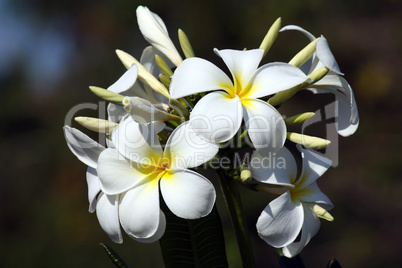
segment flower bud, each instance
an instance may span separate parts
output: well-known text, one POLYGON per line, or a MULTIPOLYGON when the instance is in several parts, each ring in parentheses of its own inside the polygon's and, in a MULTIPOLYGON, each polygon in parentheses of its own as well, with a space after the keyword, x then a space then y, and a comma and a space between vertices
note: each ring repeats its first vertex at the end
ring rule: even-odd
POLYGON ((155 55, 155 60, 158 66, 164 75, 170 78, 173 74, 172 70, 170 68, 161 56, 157 55, 155 55))
POLYGON ((120 106, 122 101, 124 97, 124 96, 102 88, 94 86, 91 86, 89 87, 92 92, 99 97, 105 100, 112 102, 116 104, 120 104, 120 106))
POLYGON ((317 216, 324 219, 328 221, 333 221, 334 219, 332 215, 330 213, 320 206, 316 204, 313 207, 313 209, 317 216))
POLYGON ((262 49, 264 49, 264 52, 263 57, 264 57, 276 39, 278 35, 280 27, 281 27, 281 18, 278 18, 273 24, 268 31, 261 44, 259 48, 262 49))
POLYGON ((146 40, 153 46, 160 51, 165 55, 177 66, 182 62, 182 58, 176 49, 173 43, 169 37, 167 29, 164 23, 160 17, 156 14, 150 11, 147 7, 139 6, 136 11, 138 24, 141 32, 146 40))
POLYGON ((303 49, 297 54, 295 55, 289 63, 289 64, 299 67, 304 63, 311 57, 312 57, 316 50, 316 44, 319 38, 318 38, 314 40, 303 49))
POLYGON ((320 138, 292 132, 288 132, 287 135, 287 139, 295 143, 300 144, 313 149, 320 149, 324 148, 330 144, 331 142, 328 140, 320 138))
POLYGON ((180 29, 179 28, 178 33, 180 44, 184 54, 185 54, 186 58, 194 57, 195 55, 192 47, 186 34, 180 29))
POLYGON ((111 133, 118 125, 119 124, 113 122, 101 119, 88 117, 77 117, 73 119, 81 125, 90 130, 100 133, 111 133))
POLYGON ((307 113, 302 113, 285 119, 286 126, 287 125, 289 125, 302 123, 310 118, 316 114, 312 112, 305 112, 307 113))

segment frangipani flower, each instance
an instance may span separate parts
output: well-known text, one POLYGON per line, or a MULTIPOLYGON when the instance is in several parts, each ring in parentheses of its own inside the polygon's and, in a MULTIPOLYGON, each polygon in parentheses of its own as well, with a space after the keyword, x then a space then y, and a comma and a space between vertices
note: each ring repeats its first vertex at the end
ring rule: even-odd
POLYGON ((224 61, 232 74, 233 82, 225 73, 212 63, 203 59, 194 57, 187 59, 175 70, 170 87, 171 97, 178 98, 206 91, 214 91, 201 99, 195 106, 190 116, 191 127, 196 131, 198 135, 212 142, 224 142, 232 138, 238 131, 243 119, 244 119, 251 140, 257 149, 267 148, 276 150, 282 147, 286 138, 286 126, 281 116, 277 110, 266 102, 257 99, 290 88, 308 80, 307 76, 300 70, 294 66, 284 63, 270 63, 257 68, 264 54, 264 49, 255 49, 246 51, 230 50, 214 50, 224 61))
MULTIPOLYGON (((89 212, 92 213, 96 211, 97 218, 102 228, 115 243, 122 243, 123 239, 120 226, 119 211, 119 207, 120 195, 106 195, 101 189, 97 170, 99 155, 107 149, 80 131, 74 128, 67 126, 63 128, 68 147, 78 159, 88 166, 86 177, 88 186, 89 212)), ((154 235, 146 238, 140 238, 132 237, 137 241, 145 243, 150 243, 159 239, 163 234, 165 227, 165 220, 162 218, 154 235)))
POLYGON ((119 195, 105 195, 100 188, 100 184, 96 169, 99 156, 105 149, 104 147, 96 142, 80 131, 65 125, 63 129, 68 146, 74 155, 76 155, 78 159, 88 166, 86 176, 88 187, 89 211, 92 213, 96 211, 98 220, 102 228, 115 243, 122 243, 123 241, 118 215, 118 207, 119 195))
POLYGON ((170 59, 172 63, 178 66, 182 61, 181 57, 173 43, 169 37, 167 29, 162 19, 156 14, 150 11, 147 7, 139 6, 136 11, 137 15, 138 24, 141 32, 146 40, 153 46, 160 51, 170 59))
MULTIPOLYGON (((336 127, 339 134, 343 136, 350 136, 357 130, 359 123, 359 117, 356 103, 352 89, 346 80, 340 76, 342 74, 325 38, 322 35, 317 42, 316 52, 310 60, 300 68, 308 74, 313 72, 323 67, 326 67, 330 70, 329 73, 316 83, 315 83, 308 88, 306 88, 314 93, 334 93, 336 100, 335 105, 335 115, 336 127)), ((282 28, 281 31, 292 30, 296 30, 301 32, 308 37, 311 41, 315 39, 313 35, 299 26, 291 25, 282 28)))
POLYGON ((251 160, 252 163, 262 163, 258 166, 252 166, 250 169, 254 178, 263 183, 282 185, 289 185, 288 189, 280 196, 269 203, 262 212, 257 222, 257 230, 260 237, 269 244, 274 247, 281 248, 285 256, 289 257, 293 257, 297 255, 317 232, 320 226, 320 222, 315 211, 315 204, 326 210, 330 210, 333 206, 331 202, 326 195, 321 192, 315 181, 331 166, 330 160, 323 158, 316 154, 305 149, 301 149, 302 159, 302 171, 297 179, 297 166, 294 157, 286 147, 284 147, 274 155, 266 156, 261 155, 258 151, 255 151, 251 160), (262 165, 269 157, 283 160, 282 161, 286 165, 262 165), (300 240, 296 240, 299 235, 300 233, 300 240))
POLYGON ((101 190, 107 195, 120 195, 119 206, 119 216, 121 225, 129 236, 136 239, 160 238, 164 231, 157 234, 164 224, 165 218, 159 207, 159 188, 167 206, 175 215, 187 219, 193 219, 203 217, 210 212, 214 204, 216 195, 213 185, 205 177, 188 169, 198 166, 214 157, 218 150, 217 146, 200 139, 188 127, 187 123, 182 124, 172 132, 163 151, 154 131, 154 124, 138 124, 129 117, 122 121, 112 134, 112 140, 116 149, 106 149, 100 154, 97 168, 101 185, 101 190))

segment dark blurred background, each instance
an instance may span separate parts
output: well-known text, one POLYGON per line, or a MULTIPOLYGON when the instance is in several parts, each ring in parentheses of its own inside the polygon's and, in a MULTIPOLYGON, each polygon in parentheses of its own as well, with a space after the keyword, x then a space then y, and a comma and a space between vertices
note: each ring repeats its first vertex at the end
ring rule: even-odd
MULTIPOLYGON (((401 28, 402 8, 400 0, 321 1, 317 0, 271 0, 137 1, 133 0, 99 1, 0 0, 0 126, 1 130, 0 151, 1 186, 0 191, 0 267, 114 267, 98 243, 104 242, 114 248, 133 267, 163 267, 158 242, 150 245, 137 243, 126 236, 123 245, 113 244, 99 226, 96 215, 88 213, 87 187, 85 180, 86 167, 73 156, 65 144, 62 129, 66 115, 72 107, 80 103, 98 103, 98 98, 90 93, 87 86, 94 85, 106 88, 124 73, 124 68, 115 54, 114 49, 122 49, 139 59, 143 48, 148 45, 138 30, 135 12, 137 5, 145 5, 164 19, 173 40, 177 45, 177 29, 181 28, 187 33, 197 54, 218 64, 219 60, 212 52, 213 48, 257 48, 270 25, 280 16, 284 25, 297 24, 317 36, 323 34, 327 39, 342 71, 354 90, 362 122, 356 134, 347 138, 339 138, 339 166, 328 171, 319 181, 319 185, 336 206, 331 212, 335 219, 332 223, 322 221, 321 230, 301 254, 307 267, 324 267, 333 256, 345 267, 401 267, 402 233, 401 212, 402 174, 402 118, 400 78, 402 71, 401 65, 402 39, 401 28)), ((256 236, 255 223, 263 208, 273 198, 260 194, 246 194, 247 217, 258 267, 278 267, 273 250, 256 236)), ((265 61, 289 61, 294 54, 307 44, 307 39, 297 32, 281 33, 265 61)), ((222 199, 217 199, 227 236, 227 245, 230 267, 241 267, 235 241, 222 199)), ((282 112, 311 111, 317 104, 316 96, 302 94, 285 104, 282 112)), ((82 113, 88 116, 96 116, 98 111, 89 110, 82 113)))

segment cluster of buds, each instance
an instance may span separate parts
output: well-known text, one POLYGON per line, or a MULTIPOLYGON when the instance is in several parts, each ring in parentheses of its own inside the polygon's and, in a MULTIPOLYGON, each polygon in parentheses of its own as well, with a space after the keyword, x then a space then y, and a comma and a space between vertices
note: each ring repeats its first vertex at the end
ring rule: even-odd
POLYGON ((343 77, 326 40, 323 36, 317 38, 298 26, 281 27, 281 18, 275 21, 264 38, 259 48, 247 50, 213 49, 227 66, 230 76, 211 62, 195 56, 191 44, 183 31, 179 29, 179 38, 184 60, 169 37, 167 29, 161 18, 146 7, 140 6, 136 9, 139 27, 144 37, 152 45, 144 49, 140 61, 120 50, 115 51, 127 70, 115 83, 106 89, 90 86, 91 91, 101 98, 110 102, 107 109, 107 120, 87 117, 74 118, 78 123, 92 131, 106 133, 106 148, 82 132, 69 126, 63 127, 68 146, 79 159, 88 166, 87 177, 90 207, 90 212, 96 211, 100 225, 113 241, 119 243, 123 241, 121 227, 132 239, 147 243, 154 242, 163 236, 166 226, 166 218, 160 207, 160 195, 173 214, 184 219, 195 219, 209 215, 215 203, 216 195, 214 186, 208 179, 192 169, 203 165, 207 168, 223 170, 241 185, 253 190, 279 194, 263 210, 256 224, 259 236, 273 247, 280 248, 286 257, 296 256, 317 232, 320 225, 319 218, 334 220, 328 212, 333 206, 327 196, 321 192, 315 181, 331 166, 331 161, 315 151, 326 147, 331 141, 325 139, 287 131, 289 125, 303 123, 315 114, 307 112, 286 118, 277 110, 278 106, 303 89, 316 93, 330 93, 335 95, 335 129, 341 136, 349 136, 357 130, 359 119, 356 104, 351 87, 343 77), (310 43, 287 63, 277 62, 259 65, 281 31, 298 30, 310 39, 310 43), (222 159, 231 158, 234 162, 240 151, 250 154, 248 160, 237 165, 224 166, 222 159), (296 144, 296 154, 284 146, 286 140, 296 144), (301 158, 300 168, 296 163, 297 158, 301 158))

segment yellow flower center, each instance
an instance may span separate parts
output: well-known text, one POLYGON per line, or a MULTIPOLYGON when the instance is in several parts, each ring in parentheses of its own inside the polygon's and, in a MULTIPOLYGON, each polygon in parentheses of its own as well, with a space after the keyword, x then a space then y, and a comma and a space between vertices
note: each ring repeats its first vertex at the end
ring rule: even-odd
POLYGON ((166 169, 169 168, 170 165, 168 164, 170 164, 168 159, 164 158, 165 159, 162 159, 160 166, 162 169, 166 169))
POLYGON ((295 178, 292 178, 292 184, 296 187, 294 188, 290 188, 289 191, 291 195, 291 199, 294 203, 296 200, 300 200, 301 197, 307 196, 311 194, 311 189, 303 187, 304 188, 300 188, 300 185, 307 179, 308 175, 306 174, 304 174, 304 176, 299 178, 295 183, 295 178))
POLYGON ((244 81, 240 81, 237 77, 234 77, 234 85, 231 89, 230 87, 230 92, 228 92, 228 93, 232 99, 233 98, 237 95, 241 100, 246 98, 251 88, 251 85, 247 83, 247 84, 244 85, 244 81))

